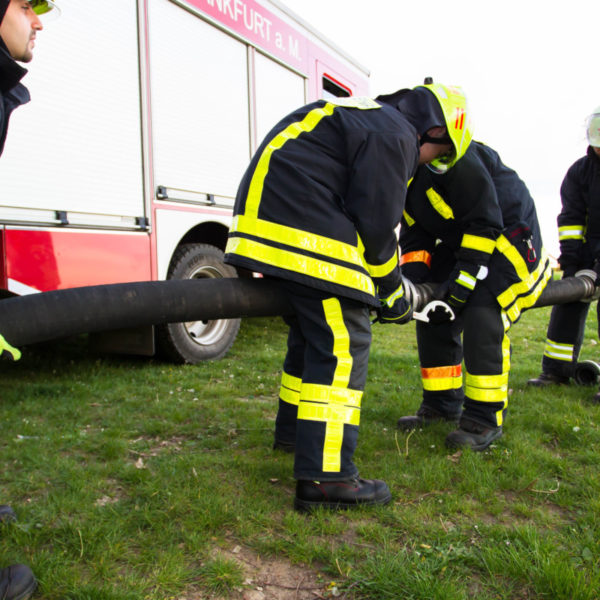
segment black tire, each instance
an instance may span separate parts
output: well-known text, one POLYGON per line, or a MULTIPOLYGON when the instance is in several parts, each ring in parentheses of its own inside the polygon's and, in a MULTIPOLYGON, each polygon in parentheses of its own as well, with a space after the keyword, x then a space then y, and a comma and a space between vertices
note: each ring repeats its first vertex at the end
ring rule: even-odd
MULTIPOLYGON (((223 357, 235 341, 240 327, 241 319, 221 319, 223 320, 200 321, 162 325, 156 328, 157 344, 160 354, 172 362, 194 364, 207 360, 215 360, 223 357)), ((229 278, 238 277, 235 268, 223 262, 223 253, 219 248, 204 244, 184 244, 177 249, 174 255, 166 279, 221 278, 229 278)))

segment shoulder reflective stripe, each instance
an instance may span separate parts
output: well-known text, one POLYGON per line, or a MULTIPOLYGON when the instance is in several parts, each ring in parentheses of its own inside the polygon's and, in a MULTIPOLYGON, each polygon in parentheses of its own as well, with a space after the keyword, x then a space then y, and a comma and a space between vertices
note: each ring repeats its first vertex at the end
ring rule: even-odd
POLYGON ((425 391, 440 391, 458 389, 462 388, 462 368, 460 364, 456 365, 427 368, 421 368, 422 383, 425 391))
POLYGON ((381 105, 371 98, 362 96, 352 96, 348 97, 328 98, 327 101, 329 104, 333 104, 337 106, 352 108, 356 108, 361 110, 380 109, 381 105))
POLYGON ((263 151, 258 161, 251 180, 246 201, 245 214, 251 217, 257 217, 265 179, 268 172, 270 160, 273 153, 283 147, 285 143, 296 138, 303 133, 312 131, 324 117, 332 115, 336 106, 330 103, 326 103, 323 107, 317 108, 312 110, 306 114, 302 121, 290 124, 273 138, 263 151))
POLYGON ((366 269, 364 259, 358 248, 349 244, 302 230, 243 215, 238 215, 232 220, 231 231, 257 236, 265 240, 279 242, 289 246, 319 254, 355 265, 366 269))
POLYGON ((430 253, 424 250, 420 250, 406 253, 401 256, 400 261, 400 265, 406 264, 414 262, 423 262, 430 268, 432 257, 430 253))
POLYGON ((414 226, 415 220, 405 211, 403 212, 403 216, 405 220, 409 227, 411 227, 413 224, 414 226))
POLYGON ((365 262, 369 274, 373 277, 381 278, 391 273, 399 264, 398 252, 395 252, 393 256, 385 263, 381 265, 372 265, 365 262))
POLYGON ((461 243, 462 248, 477 250, 489 254, 493 253, 496 246, 496 241, 485 237, 468 234, 464 234, 461 243))
POLYGON ((467 272, 461 270, 456 280, 457 283, 470 290, 474 289, 477 282, 477 279, 467 272))
POLYGON ((226 253, 232 253, 253 259, 268 265, 327 281, 361 291, 375 297, 375 291, 373 282, 369 276, 347 267, 326 262, 325 258, 321 259, 314 258, 295 253, 291 251, 275 248, 266 244, 243 238, 229 237, 226 248, 226 253))
POLYGON ((282 374, 279 396, 283 401, 297 406, 299 402, 300 391, 302 382, 300 378, 290 375, 284 371, 282 374))
POLYGON ((426 192, 426 194, 433 208, 445 219, 453 219, 454 215, 452 210, 450 206, 443 200, 442 196, 437 193, 433 188, 429 188, 426 192))
POLYGON ((329 298, 322 302, 325 318, 333 334, 334 341, 333 348, 333 353, 337 359, 337 364, 332 385, 336 387, 340 387, 347 388, 353 364, 353 360, 350 351, 350 338, 344 321, 339 298, 329 298))
POLYGON ((570 239, 584 239, 584 225, 572 225, 570 226, 564 226, 558 228, 559 236, 559 241, 570 239))

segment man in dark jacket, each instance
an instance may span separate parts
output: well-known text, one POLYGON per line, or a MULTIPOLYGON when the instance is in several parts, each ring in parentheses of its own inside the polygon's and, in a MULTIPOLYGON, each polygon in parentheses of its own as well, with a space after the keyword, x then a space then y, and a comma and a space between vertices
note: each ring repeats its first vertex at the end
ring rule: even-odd
POLYGON ((415 415, 399 418, 398 428, 409 430, 441 420, 459 424, 458 429, 447 435, 446 444, 451 447, 467 446, 477 451, 483 450, 501 435, 508 399, 508 379, 510 364, 510 342, 506 334, 523 309, 534 305, 550 277, 549 261, 544 251, 534 203, 525 185, 514 171, 504 165, 495 151, 475 141, 456 166, 445 175, 437 174, 427 167, 420 167, 409 189, 400 235, 403 274, 414 283, 429 281, 439 285, 436 295, 452 308, 455 318, 441 306, 431 313, 429 322, 417 321, 417 337, 423 387, 422 404, 415 415), (465 385, 463 390, 462 377, 462 359, 465 363, 465 385))
POLYGON ((263 141, 242 180, 236 200, 225 261, 279 280, 296 314, 285 319, 290 328, 282 378, 274 448, 295 452, 294 476, 297 480, 295 507, 303 511, 320 505, 333 508, 388 503, 392 496, 384 481, 359 479, 354 457, 371 339, 369 308, 376 308, 383 323, 404 323, 410 320, 412 309, 404 294, 398 258, 396 229, 402 214, 407 185, 420 163, 434 161, 443 166, 459 159, 471 140, 464 96, 458 88, 429 84, 391 95, 382 101, 352 97, 318 101, 296 110, 276 125, 263 141))
MULTIPOLYGON (((557 219, 559 235, 560 252, 559 263, 564 277, 569 277, 583 269, 593 269, 600 274, 600 106, 588 117, 587 130, 588 145, 586 156, 578 159, 568 170, 560 189, 562 207, 557 219)), ((528 385, 541 386, 556 384, 567 384, 574 373, 583 340, 586 319, 590 302, 575 302, 553 306, 547 333, 547 337, 542 362, 542 371, 539 377, 528 381, 528 385)), ((598 311, 600 327, 600 305, 596 305, 598 311)), ((596 400, 600 400, 600 394, 596 394, 596 400)))
MULTIPOLYGON (((44 28, 38 16, 54 9, 54 3, 50 0, 0 0, 0 155, 4 149, 10 116, 14 109, 30 100, 28 91, 20 81, 27 72, 17 61, 26 63, 32 60, 36 34, 44 28)), ((0 569, 0 597, 4 600, 27 600, 33 593, 37 585, 34 575, 26 565, 19 564, 0 569)), ((19 352, 7 344, 0 335, 0 354, 6 352, 16 359, 20 356, 19 352)), ((15 520, 15 513, 9 506, 3 505, 0 509, 0 521, 15 520)))

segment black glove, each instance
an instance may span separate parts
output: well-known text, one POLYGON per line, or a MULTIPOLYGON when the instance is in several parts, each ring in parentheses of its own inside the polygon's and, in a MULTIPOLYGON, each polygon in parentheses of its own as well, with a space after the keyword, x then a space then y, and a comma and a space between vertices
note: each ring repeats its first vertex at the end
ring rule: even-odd
POLYGON ((385 297, 381 297, 381 290, 380 293, 380 307, 378 310, 378 320, 385 324, 393 323, 398 324, 404 324, 409 322, 412 318, 413 309, 411 304, 404 293, 404 289, 401 282, 399 287, 390 294, 385 297))
POLYGON ((477 282, 477 278, 465 269, 456 268, 450 275, 448 280, 440 285, 436 290, 435 295, 436 299, 442 300, 452 307, 455 313, 459 313, 464 307, 469 297, 477 282))

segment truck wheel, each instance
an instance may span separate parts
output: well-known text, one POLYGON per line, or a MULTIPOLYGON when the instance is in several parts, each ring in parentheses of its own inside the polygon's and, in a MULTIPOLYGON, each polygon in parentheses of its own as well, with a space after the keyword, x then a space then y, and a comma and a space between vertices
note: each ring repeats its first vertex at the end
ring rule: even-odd
MULTIPOLYGON (((156 328, 157 343, 159 351, 164 357, 174 362, 194 364, 206 360, 213 360, 221 358, 233 344, 239 330, 241 319, 224 319, 222 320, 198 321, 161 325, 156 328)), ((235 268, 223 262, 223 253, 218 247, 202 244, 184 244, 179 247, 174 255, 167 275, 168 279, 225 278, 238 277, 235 268)))

